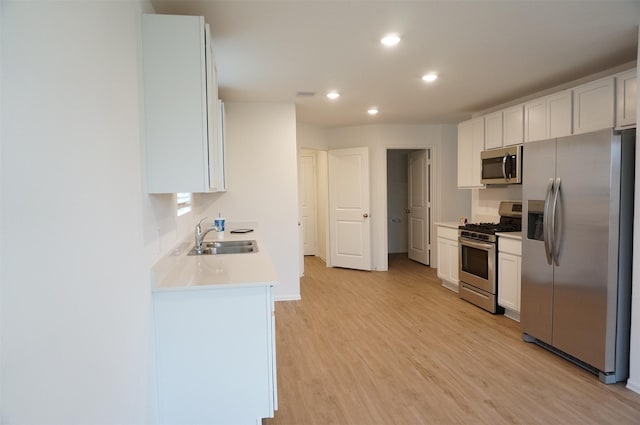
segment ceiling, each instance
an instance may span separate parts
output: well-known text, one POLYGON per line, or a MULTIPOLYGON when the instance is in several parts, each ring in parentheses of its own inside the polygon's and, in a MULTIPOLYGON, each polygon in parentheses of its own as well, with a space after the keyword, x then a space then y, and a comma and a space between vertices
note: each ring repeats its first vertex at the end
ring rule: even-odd
POLYGON ((455 123, 468 118, 472 113, 629 62, 636 60, 640 14, 640 0, 485 1, 481 0, 413 1, 376 0, 203 1, 151 0, 156 13, 202 15, 211 26, 218 73, 220 97, 225 101, 272 102, 296 103, 297 121, 328 127, 380 123, 455 123), (394 49, 383 46, 378 40, 388 32, 397 32, 403 39, 394 49), (420 76, 429 71, 438 71, 439 79, 429 85, 420 76), (333 88, 342 94, 338 100, 331 101, 324 95, 333 88), (370 106, 378 106, 380 113, 373 117, 365 113, 370 106), (298 91, 316 92, 312 98, 296 97, 298 91))

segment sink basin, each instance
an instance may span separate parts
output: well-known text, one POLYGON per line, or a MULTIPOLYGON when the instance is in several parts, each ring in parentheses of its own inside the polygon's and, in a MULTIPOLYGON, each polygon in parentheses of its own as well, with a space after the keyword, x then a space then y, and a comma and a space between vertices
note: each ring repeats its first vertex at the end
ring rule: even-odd
POLYGON ((204 242, 202 245, 202 253, 198 254, 195 249, 195 246, 187 255, 215 255, 230 254, 253 253, 258 252, 257 244, 255 240, 240 240, 238 241, 226 241, 204 242))

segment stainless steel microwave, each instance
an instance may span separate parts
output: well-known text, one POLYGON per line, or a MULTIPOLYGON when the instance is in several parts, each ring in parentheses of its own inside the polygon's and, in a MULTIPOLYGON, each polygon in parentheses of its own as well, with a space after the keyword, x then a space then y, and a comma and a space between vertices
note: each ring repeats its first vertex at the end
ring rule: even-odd
POLYGON ((522 145, 508 147, 481 152, 481 184, 522 184, 522 145))

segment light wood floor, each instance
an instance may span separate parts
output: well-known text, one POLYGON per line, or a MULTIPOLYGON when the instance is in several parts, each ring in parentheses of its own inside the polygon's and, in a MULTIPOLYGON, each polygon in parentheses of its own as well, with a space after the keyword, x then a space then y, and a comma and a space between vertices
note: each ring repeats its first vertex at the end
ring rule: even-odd
POLYGON ((604 385, 593 375, 535 345, 522 342, 518 323, 503 316, 494 316, 457 298, 456 294, 442 287, 433 270, 408 260, 403 256, 390 256, 389 272, 367 272, 339 269, 328 269, 320 259, 311 256, 305 259, 305 276, 301 283, 302 301, 276 303, 276 320, 279 409, 273 419, 263 420, 265 425, 286 425, 462 424, 640 424, 640 395, 627 390, 623 384, 604 385))

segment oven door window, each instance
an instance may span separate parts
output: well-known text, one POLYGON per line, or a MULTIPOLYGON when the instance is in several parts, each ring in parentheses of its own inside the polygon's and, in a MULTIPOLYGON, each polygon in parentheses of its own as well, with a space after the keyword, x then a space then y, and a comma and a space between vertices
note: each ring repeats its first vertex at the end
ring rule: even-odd
POLYGON ((462 255, 461 256, 461 270, 484 279, 489 279, 489 251, 472 247, 461 244, 462 255))

